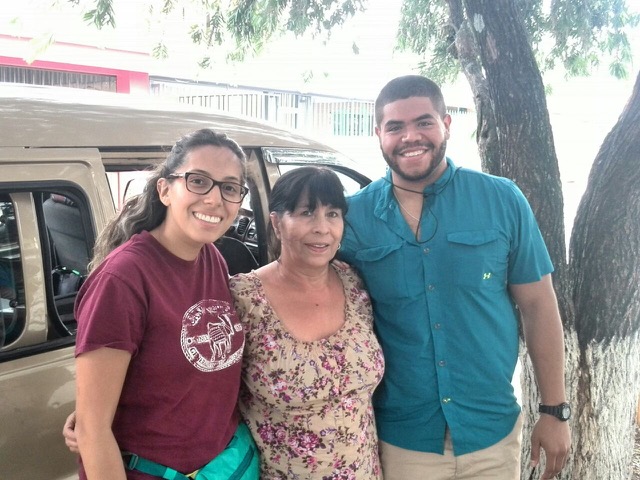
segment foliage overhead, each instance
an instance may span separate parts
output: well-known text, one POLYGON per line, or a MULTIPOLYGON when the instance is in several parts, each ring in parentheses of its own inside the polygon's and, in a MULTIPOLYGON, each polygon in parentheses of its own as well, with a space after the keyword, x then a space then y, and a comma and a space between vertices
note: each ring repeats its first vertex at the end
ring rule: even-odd
MULTIPOLYGON (((617 78, 627 78, 632 56, 627 30, 640 24, 640 15, 632 13, 629 9, 626 0, 552 0, 550 7, 545 13, 542 0, 514 0, 528 33, 531 44, 542 71, 553 69, 560 65, 564 68, 568 76, 588 75, 605 60, 609 62, 609 72, 617 78)), ((451 3, 460 3, 452 0, 404 0, 397 44, 399 49, 412 51, 424 56, 425 60, 421 66, 422 71, 435 81, 444 82, 455 79, 460 69, 455 48, 455 31, 449 16, 451 3)))
POLYGON ((625 32, 626 27, 638 26, 640 15, 630 13, 625 0, 554 0, 551 5, 551 11, 549 15, 549 29, 555 41, 549 61, 560 60, 569 73, 576 75, 587 75, 591 67, 600 65, 599 52, 603 52, 611 59, 609 65, 610 73, 617 77, 628 77, 627 67, 632 59, 629 40, 625 32))
MULTIPOLYGON (((221 0, 147 0, 149 15, 159 17, 160 23, 173 15, 180 15, 188 25, 188 34, 194 43, 210 51, 232 40, 235 47, 227 56, 232 60, 242 60, 245 56, 260 52, 270 40, 288 31, 298 35, 308 32, 329 35, 332 28, 341 25, 358 12, 363 11, 366 0, 239 0, 235 1, 221 0)), ((108 26, 115 27, 116 21, 114 10, 115 0, 89 0, 92 6, 85 11, 84 20, 100 29, 108 26)), ((161 39, 153 49, 153 55, 161 58, 166 57, 168 49, 161 39)), ((209 66, 211 59, 208 55, 200 62, 203 67, 209 66)), ((71 4, 79 6, 81 0, 66 0, 71 4)))
MULTIPOLYGON (((182 8, 185 21, 189 23, 188 34, 194 43, 210 50, 232 39, 235 47, 227 56, 233 60, 240 60, 263 49, 269 40, 288 31, 298 35, 308 32, 329 35, 332 28, 343 24, 358 12, 365 10, 367 0, 147 0, 150 14, 160 15, 160 21, 182 8)), ((632 56, 627 30, 640 24, 640 15, 630 12, 626 0, 552 0, 549 9, 543 10, 543 0, 514 0, 526 27, 535 54, 542 72, 562 65, 568 76, 587 75, 606 60, 611 74, 619 79, 628 77, 632 56)), ((419 54, 424 59, 419 66, 421 71, 438 82, 444 83, 456 78, 460 69, 455 43, 455 30, 449 16, 451 4, 460 4, 459 0, 404 0, 397 38, 397 48, 419 54)), ((114 0, 88 0, 91 5, 84 13, 84 19, 98 28, 115 27, 114 0)), ((161 58, 168 55, 166 46, 161 39, 153 49, 153 54, 161 58)), ((205 57, 200 64, 205 67, 211 62, 210 57, 205 57)), ((66 0, 71 4, 80 5, 82 0, 66 0)))

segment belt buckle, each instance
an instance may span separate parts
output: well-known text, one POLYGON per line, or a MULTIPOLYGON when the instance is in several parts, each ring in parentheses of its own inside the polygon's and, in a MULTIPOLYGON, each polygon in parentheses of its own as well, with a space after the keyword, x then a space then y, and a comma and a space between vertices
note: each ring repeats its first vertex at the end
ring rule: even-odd
POLYGON ((122 452, 122 454, 121 454, 125 467, 130 470, 134 470, 135 469, 139 459, 139 456, 133 453, 127 452, 122 452))

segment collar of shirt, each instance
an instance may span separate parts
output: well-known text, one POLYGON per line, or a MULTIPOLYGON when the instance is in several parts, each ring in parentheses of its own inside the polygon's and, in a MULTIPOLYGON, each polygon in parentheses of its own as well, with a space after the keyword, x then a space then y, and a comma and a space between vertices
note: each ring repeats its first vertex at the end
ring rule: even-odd
MULTIPOLYGON (((387 169, 386 175, 384 176, 385 184, 381 190, 381 194, 374 209, 374 215, 384 221, 390 220, 388 216, 389 212, 398 208, 398 203, 393 191, 393 183, 391 169, 387 169)), ((451 159, 447 157, 446 160, 447 164, 447 168, 441 176, 434 183, 427 185, 423 191, 424 196, 432 195, 439 192, 448 185, 448 183, 452 180, 457 168, 451 159)))
MULTIPOLYGON (((427 185, 423 191, 424 196, 436 193, 446 186, 452 179, 457 169, 457 168, 451 159, 447 157, 445 160, 447 163, 447 168, 440 177, 434 183, 427 185)), ((393 182, 391 169, 387 169, 386 175, 382 178, 386 181, 386 185, 383 189, 383 194, 380 196, 377 208, 381 208, 384 210, 389 203, 397 201, 393 192, 393 182)))

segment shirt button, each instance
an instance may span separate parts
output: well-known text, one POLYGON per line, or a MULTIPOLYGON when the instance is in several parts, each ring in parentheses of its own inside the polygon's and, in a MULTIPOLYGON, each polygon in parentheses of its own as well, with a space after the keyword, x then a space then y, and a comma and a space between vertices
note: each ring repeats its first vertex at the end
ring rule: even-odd
POLYGON ((451 398, 447 397, 445 397, 442 399, 442 403, 447 404, 451 402, 451 398))
POLYGON ((424 248, 423 252, 426 254, 429 254, 430 253, 430 249, 428 248, 424 248))
POLYGON ((446 366, 446 361, 442 360, 438 362, 438 364, 441 368, 442 367, 446 366))
POLYGON ((435 323, 434 326, 434 328, 438 330, 439 329, 441 329, 441 324, 439 323, 435 323))
POLYGON ((435 286, 431 284, 427 286, 427 290, 430 291, 431 291, 435 290, 435 286))

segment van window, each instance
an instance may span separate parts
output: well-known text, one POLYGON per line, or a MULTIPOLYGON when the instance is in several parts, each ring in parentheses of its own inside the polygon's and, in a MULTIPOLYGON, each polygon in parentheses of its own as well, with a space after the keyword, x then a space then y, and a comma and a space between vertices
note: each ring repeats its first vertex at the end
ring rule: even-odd
POLYGON ((45 232, 48 255, 44 255, 45 271, 51 275, 48 283, 51 292, 54 326, 62 334, 75 334, 77 326, 73 312, 76 295, 87 274, 93 243, 93 236, 81 208, 81 198, 66 191, 45 191, 36 196, 42 200, 42 210, 45 232))
POLYGON ((119 171, 107 172, 107 178, 116 210, 120 211, 124 205, 129 199, 142 193, 151 172, 148 170, 132 170, 130 171, 119 171))
POLYGON ((0 194, 0 348, 13 342, 18 338, 24 327, 24 284, 22 270, 22 260, 17 228, 14 205, 10 197, 5 194, 0 194))
POLYGON ((42 206, 45 224, 49 238, 51 249, 52 265, 54 269, 76 271, 83 275, 87 273, 87 266, 89 262, 89 253, 90 249, 87 242, 86 234, 79 206, 73 198, 63 193, 53 192, 46 192, 42 194, 43 200, 42 206))
POLYGON ((21 351, 20 356, 30 355, 29 347, 39 347, 34 352, 72 344, 77 327, 73 311, 76 295, 86 276, 95 237, 89 215, 89 209, 83 195, 78 191, 67 187, 55 188, 49 186, 42 190, 0 192, 0 352, 21 351), (46 312, 42 308, 42 298, 46 298, 46 312))

